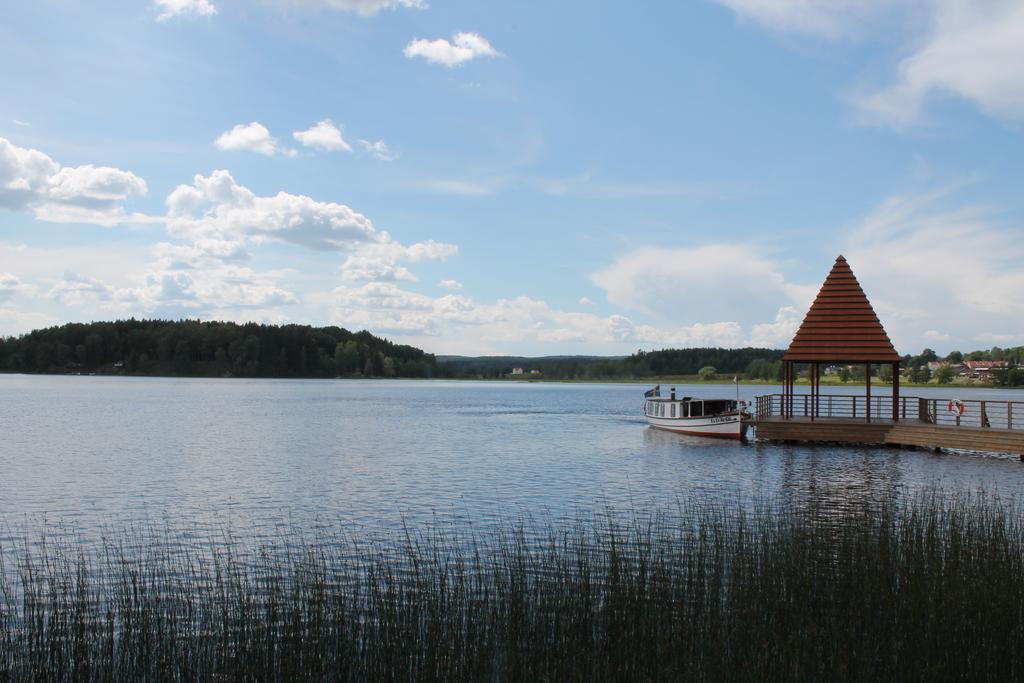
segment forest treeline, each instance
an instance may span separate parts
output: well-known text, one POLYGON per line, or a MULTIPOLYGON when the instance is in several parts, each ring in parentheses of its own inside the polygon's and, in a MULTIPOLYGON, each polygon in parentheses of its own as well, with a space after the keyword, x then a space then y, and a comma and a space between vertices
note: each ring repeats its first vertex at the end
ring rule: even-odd
POLYGON ((365 331, 353 332, 333 326, 319 328, 303 325, 267 325, 252 323, 146 320, 129 319, 110 322, 74 323, 34 331, 16 338, 0 339, 0 370, 19 372, 62 373, 81 371, 152 375, 270 377, 329 377, 358 375, 376 377, 430 377, 436 374, 436 358, 415 347, 396 344, 365 331))
POLYGON ((688 348, 651 351, 639 351, 626 357, 574 356, 526 357, 504 356, 464 357, 441 357, 437 362, 449 370, 451 376, 462 377, 497 378, 508 376, 516 368, 521 368, 527 378, 534 369, 545 379, 591 380, 634 379, 687 375, 697 375, 702 368, 713 367, 717 373, 737 374, 756 373, 749 378, 772 379, 781 371, 781 358, 784 351, 760 348, 727 349, 721 348, 688 348))
MULTIPOLYGON (((128 319, 109 322, 75 323, 37 330, 18 337, 0 338, 0 372, 55 373, 89 372, 142 375, 324 378, 341 377, 469 378, 492 379, 509 377, 517 367, 527 378, 574 380, 625 380, 677 376, 728 377, 738 374, 744 380, 782 381, 782 350, 762 348, 725 349, 712 347, 642 351, 623 357, 579 356, 523 357, 518 356, 438 357, 413 346, 397 344, 366 331, 353 332, 337 326, 239 324, 230 322, 173 321, 128 319)), ((993 384, 1024 385, 1024 347, 993 349, 967 353, 955 351, 942 358, 930 349, 901 359, 915 381, 926 382, 928 361, 1006 360, 1010 368, 993 373, 993 384)), ((851 380, 863 379, 863 368, 853 365, 851 380)), ((880 375, 890 370, 889 366, 879 366, 880 375)))
POLYGON ((269 325, 253 323, 147 320, 128 319, 109 322, 73 323, 37 330, 18 337, 0 338, 0 371, 38 373, 92 372, 141 375, 262 377, 382 377, 499 378, 508 376, 515 367, 538 371, 546 379, 627 379, 674 375, 692 375, 709 365, 724 373, 754 373, 772 380, 781 364, 782 351, 767 349, 736 349, 704 348, 640 351, 628 357, 560 356, 537 358, 515 357, 445 357, 441 359, 412 346, 396 344, 365 331, 353 332, 337 326, 269 325))

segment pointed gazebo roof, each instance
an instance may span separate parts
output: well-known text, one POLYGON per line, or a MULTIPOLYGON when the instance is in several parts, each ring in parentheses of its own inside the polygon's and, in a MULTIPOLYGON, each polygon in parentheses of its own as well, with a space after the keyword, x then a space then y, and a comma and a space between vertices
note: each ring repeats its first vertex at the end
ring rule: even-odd
POLYGON ((789 347, 783 357, 784 361, 807 362, 834 361, 880 363, 898 363, 900 359, 866 296, 844 257, 840 255, 822 286, 789 347))

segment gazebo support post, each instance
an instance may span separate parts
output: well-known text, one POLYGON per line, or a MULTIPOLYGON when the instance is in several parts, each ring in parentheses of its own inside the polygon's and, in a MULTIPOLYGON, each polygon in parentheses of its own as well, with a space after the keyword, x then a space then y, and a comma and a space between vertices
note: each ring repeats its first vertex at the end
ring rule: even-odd
POLYGON ((783 405, 782 410, 782 416, 787 420, 793 417, 793 366, 792 362, 786 362, 785 367, 785 389, 782 400, 783 405))
POLYGON ((892 363, 892 418, 894 422, 898 422, 900 418, 899 409, 899 395, 900 391, 899 386, 900 380, 899 367, 899 363, 892 363))
POLYGON ((869 424, 871 420, 871 362, 865 364, 866 380, 866 420, 869 424))
POLYGON ((820 364, 816 361, 814 365, 815 387, 815 392, 813 414, 816 418, 820 416, 820 394, 821 396, 820 387, 820 364))
POLYGON ((810 368, 811 394, 810 419, 813 423, 816 417, 817 395, 817 363, 811 363, 810 368))

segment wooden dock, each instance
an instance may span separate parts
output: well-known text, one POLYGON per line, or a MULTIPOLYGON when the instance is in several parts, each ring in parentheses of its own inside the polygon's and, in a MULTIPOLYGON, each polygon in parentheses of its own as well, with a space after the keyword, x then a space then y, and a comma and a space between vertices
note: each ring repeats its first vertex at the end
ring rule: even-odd
MULTIPOLYGON (((799 395, 793 397, 791 411, 783 411, 785 397, 780 394, 757 397, 753 424, 758 440, 793 442, 820 442, 854 444, 879 444, 927 448, 1016 454, 1024 461, 1024 402, 962 400, 963 411, 950 399, 903 397, 896 407, 897 420, 867 418, 866 397, 856 396, 817 395, 817 405, 799 395)), ((873 415, 892 415, 892 407, 885 396, 872 400, 873 415)))

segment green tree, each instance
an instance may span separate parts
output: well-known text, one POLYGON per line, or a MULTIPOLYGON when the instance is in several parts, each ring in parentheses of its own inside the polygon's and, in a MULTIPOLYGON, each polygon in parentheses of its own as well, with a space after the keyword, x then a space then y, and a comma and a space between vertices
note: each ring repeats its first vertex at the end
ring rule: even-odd
POLYGON ((851 377, 851 371, 849 366, 842 366, 839 372, 839 377, 842 383, 846 383, 850 381, 851 377))
POLYGON ((912 367, 910 371, 910 378, 911 382, 921 384, 928 383, 931 378, 931 373, 927 366, 923 365, 920 366, 912 367))
POLYGON ((715 367, 711 366, 706 366, 701 368, 698 372, 699 378, 703 381, 707 381, 714 380, 717 375, 717 371, 715 367))
POLYGON ((175 372, 182 375, 189 374, 191 367, 191 356, 188 341, 182 340, 177 342, 174 353, 173 359, 175 372))
POLYGON ((953 381, 954 372, 951 366, 947 364, 943 364, 936 370, 935 377, 939 384, 948 384, 953 381))
POLYGON ((85 345, 86 365, 95 366, 102 362, 102 337, 98 334, 94 333, 88 335, 85 339, 85 345))
POLYGON ((218 375, 223 375, 229 369, 229 360, 228 355, 224 348, 219 346, 214 353, 214 358, 215 368, 218 375))
POLYGON ((345 342, 339 342, 335 347, 335 369, 338 374, 352 374, 358 370, 360 358, 358 343, 352 339, 345 342))

